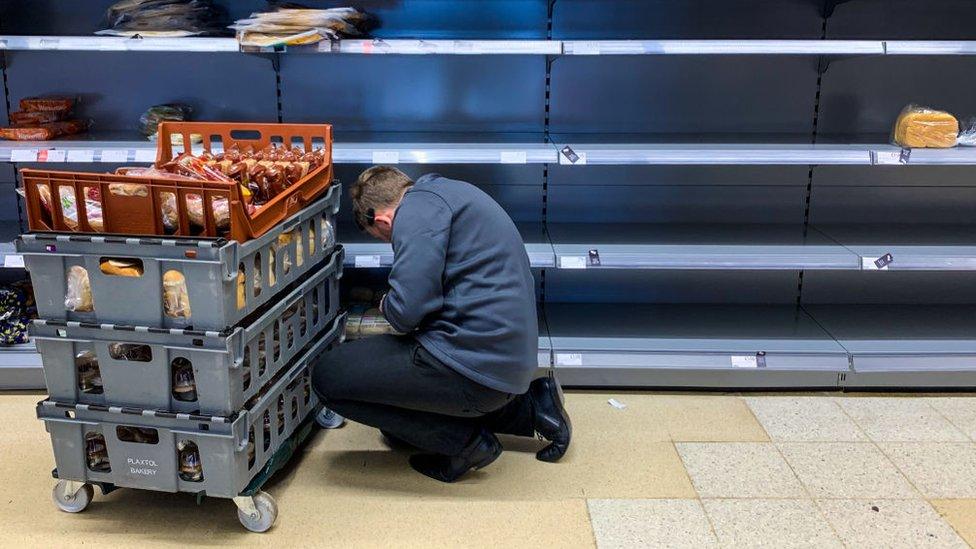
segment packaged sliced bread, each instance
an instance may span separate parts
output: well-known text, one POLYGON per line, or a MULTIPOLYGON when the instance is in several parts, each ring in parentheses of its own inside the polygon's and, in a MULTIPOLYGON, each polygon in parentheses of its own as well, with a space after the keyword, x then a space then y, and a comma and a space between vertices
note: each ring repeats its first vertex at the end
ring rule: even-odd
POLYGON ((893 133, 893 140, 897 145, 908 148, 950 148, 956 146, 959 133, 959 122, 955 117, 947 112, 914 105, 909 105, 902 110, 896 122, 893 133))

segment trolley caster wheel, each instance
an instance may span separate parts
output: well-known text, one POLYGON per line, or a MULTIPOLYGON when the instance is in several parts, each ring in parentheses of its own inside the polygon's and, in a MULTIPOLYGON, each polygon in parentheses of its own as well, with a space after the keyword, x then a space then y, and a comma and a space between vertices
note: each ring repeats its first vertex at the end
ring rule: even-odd
POLYGON ((334 429, 341 428, 345 423, 345 418, 333 411, 323 406, 316 416, 316 421, 321 428, 326 429, 334 429))
POLYGON ((54 487, 52 494, 55 505, 62 511, 70 513, 77 513, 82 511, 89 505, 93 498, 94 490, 91 484, 82 483, 77 481, 63 480, 59 480, 54 487))
POLYGON ((240 522, 247 530, 258 533, 263 533, 270 529, 275 522, 278 512, 277 504, 271 495, 263 491, 257 493, 252 497, 243 496, 235 497, 234 501, 238 508, 238 517, 240 522))

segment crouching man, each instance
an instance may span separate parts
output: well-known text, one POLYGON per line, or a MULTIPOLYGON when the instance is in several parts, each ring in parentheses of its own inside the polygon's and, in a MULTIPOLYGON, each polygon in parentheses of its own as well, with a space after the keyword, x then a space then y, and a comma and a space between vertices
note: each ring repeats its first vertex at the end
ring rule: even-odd
POLYGON ((414 182, 396 167, 375 166, 362 173, 350 191, 357 224, 373 237, 392 243, 395 258, 389 278, 390 291, 382 298, 380 309, 393 328, 406 336, 384 335, 345 343, 324 354, 313 367, 313 386, 327 407, 351 420, 378 428, 391 444, 409 444, 423 452, 410 456, 410 465, 420 473, 444 482, 453 482, 472 469, 484 468, 500 456, 502 449, 496 433, 531 437, 537 433, 551 443, 537 453, 538 460, 555 462, 565 454, 570 443, 571 423, 562 403, 561 390, 553 377, 536 378, 538 337, 534 282, 522 239, 514 223, 497 203, 475 186, 429 173, 414 182))

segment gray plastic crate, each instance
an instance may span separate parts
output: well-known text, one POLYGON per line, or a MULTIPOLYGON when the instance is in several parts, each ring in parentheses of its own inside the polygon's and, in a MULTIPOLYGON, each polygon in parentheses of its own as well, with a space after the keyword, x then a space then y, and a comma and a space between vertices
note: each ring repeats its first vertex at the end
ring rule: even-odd
POLYGON ((341 187, 334 183, 325 196, 283 222, 267 234, 244 243, 219 239, 135 238, 47 233, 24 234, 16 243, 31 276, 40 317, 51 320, 66 320, 104 324, 120 324, 203 330, 220 330, 233 326, 271 300, 284 288, 299 278, 324 259, 335 245, 335 215, 338 211, 341 187), (190 317, 173 317, 164 313, 162 276, 173 269, 184 276, 190 307, 190 317), (65 305, 68 269, 78 265, 88 271, 94 310, 85 312, 68 310, 65 305), (99 268, 105 258, 141 260, 143 275, 134 277, 106 274, 99 268), (244 272, 244 307, 238 308, 238 277, 244 272), (288 243, 283 242, 289 233, 292 237, 288 243))
MULTIPOLYGON (((41 355, 49 396, 56 401, 141 407, 168 411, 228 414, 238 410, 311 342, 323 335, 339 310, 339 280, 342 274, 344 252, 340 245, 328 260, 270 309, 247 326, 219 332, 88 324, 69 321, 35 320, 30 330, 41 355), (101 381, 100 393, 83 389, 78 364, 96 359, 101 381), (196 388, 194 400, 186 400, 187 394, 177 395, 174 370, 191 367, 196 388)), ((328 333, 326 339, 336 336, 328 333)))
MULTIPOLYGON (((109 483, 116 486, 170 492, 205 493, 210 496, 229 498, 238 496, 278 449, 317 406, 317 398, 309 383, 312 360, 338 339, 321 339, 305 353, 259 397, 244 410, 229 416, 181 414, 120 407, 61 403, 48 399, 38 404, 37 414, 45 423, 52 440, 58 479, 88 483, 109 483), (203 477, 197 481, 180 478, 178 445, 185 441, 196 444, 203 477), (103 435, 109 470, 95 471, 89 468, 86 450, 86 436, 89 432, 103 435), (142 441, 134 441, 134 431, 142 441), (253 448, 253 458, 248 448, 253 448)), ((334 319, 330 334, 340 334, 344 317, 334 319)))

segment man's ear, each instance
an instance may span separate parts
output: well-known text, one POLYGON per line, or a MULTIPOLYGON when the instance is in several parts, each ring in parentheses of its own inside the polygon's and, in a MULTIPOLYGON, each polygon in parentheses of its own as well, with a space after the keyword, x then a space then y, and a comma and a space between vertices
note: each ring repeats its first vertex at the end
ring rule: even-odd
POLYGON ((383 212, 376 212, 374 219, 374 225, 378 227, 381 231, 392 231, 392 217, 389 213, 383 212))

